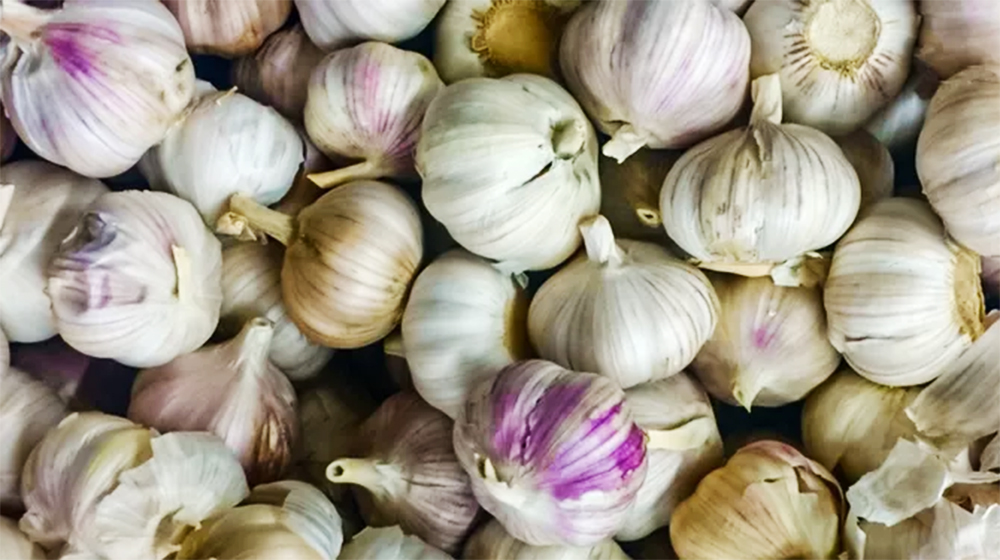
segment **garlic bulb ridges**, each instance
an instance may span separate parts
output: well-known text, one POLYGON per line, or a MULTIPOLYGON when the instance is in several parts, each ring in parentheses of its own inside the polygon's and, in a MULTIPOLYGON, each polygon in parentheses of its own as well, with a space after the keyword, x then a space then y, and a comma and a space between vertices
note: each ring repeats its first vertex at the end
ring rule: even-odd
POLYGON ((306 32, 315 44, 328 52, 362 40, 375 40, 393 44, 408 39, 416 35, 428 25, 444 4, 444 0, 293 0, 306 32))
POLYGON ((227 57, 238 56, 252 52, 260 46, 269 35, 281 27, 291 12, 292 0, 163 0, 165 4, 176 17, 184 33, 186 45, 191 52, 214 54, 227 57))
POLYGON ((246 95, 266 105, 272 106, 288 119, 297 122, 302 120, 307 97, 309 81, 314 68, 322 59, 325 54, 308 39, 300 23, 289 28, 280 30, 269 36, 262 46, 256 52, 240 58, 234 62, 232 75, 234 84, 246 95))

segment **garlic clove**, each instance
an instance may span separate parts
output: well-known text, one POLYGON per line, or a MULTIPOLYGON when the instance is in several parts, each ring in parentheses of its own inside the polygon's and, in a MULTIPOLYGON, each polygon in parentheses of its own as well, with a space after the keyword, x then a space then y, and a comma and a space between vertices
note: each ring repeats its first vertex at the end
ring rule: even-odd
POLYGON ((577 560, 583 558, 590 560, 625 560, 629 558, 615 541, 607 539, 591 547, 553 546, 532 546, 519 541, 510 535, 497 520, 493 519, 478 529, 468 540, 463 551, 463 558, 487 560, 577 560))
POLYGON ((834 139, 842 150, 845 156, 857 173, 861 189, 861 199, 859 209, 859 214, 879 200, 893 196, 895 170, 892 157, 887 148, 866 130, 859 129, 849 134, 834 139))
POLYGON ((339 555, 343 539, 340 516, 332 503, 315 487, 309 484, 293 480, 285 480, 257 486, 253 489, 245 503, 250 504, 269 504, 283 508, 286 514, 285 524, 325 558, 335 559, 339 555))
POLYGON ((3 547, 3 553, 5 560, 46 560, 46 555, 38 545, 31 542, 27 536, 18 529, 17 522, 6 517, 0 517, 0 541, 3 547))
POLYGON ((666 175, 682 154, 678 151, 641 149, 620 164, 611 158, 604 156, 599 159, 600 180, 602 188, 601 214, 607 218, 617 235, 623 238, 661 243, 666 240, 659 208, 659 194, 666 175))
POLYGON ((963 69, 974 65, 1000 62, 1000 11, 991 0, 958 0, 949 2, 921 2, 920 9, 922 21, 917 52, 917 56, 928 64, 943 78, 948 78, 963 69))
POLYGON ((349 543, 343 549, 340 558, 344 560, 362 560, 376 558, 383 560, 452 560, 451 556, 425 543, 417 537, 406 534, 397 526, 382 528, 367 528, 361 532, 349 543))
POLYGON ((262 44, 267 37, 281 27, 290 14, 292 7, 292 0, 243 0, 236 2, 225 0, 164 0, 165 5, 177 19, 182 30, 188 50, 194 53, 204 53, 230 57, 250 53, 262 44))
POLYGON ((307 96, 309 80, 313 70, 325 54, 310 41, 300 22, 271 34, 256 52, 237 59, 233 65, 232 76, 234 85, 248 96, 262 103, 273 107, 288 119, 297 122, 302 121, 307 96))
POLYGON ((287 513, 281 508, 271 505, 255 504, 233 508, 208 520, 186 538, 176 556, 176 560, 201 560, 207 558, 239 558, 245 560, 271 560, 277 558, 284 560, 336 560, 323 555, 286 524, 287 513))
POLYGON ((313 42, 323 50, 332 51, 362 40, 374 40, 390 43, 396 43, 416 36, 429 24, 444 4, 446 0, 338 0, 334 2, 327 0, 294 0, 305 30, 313 42))

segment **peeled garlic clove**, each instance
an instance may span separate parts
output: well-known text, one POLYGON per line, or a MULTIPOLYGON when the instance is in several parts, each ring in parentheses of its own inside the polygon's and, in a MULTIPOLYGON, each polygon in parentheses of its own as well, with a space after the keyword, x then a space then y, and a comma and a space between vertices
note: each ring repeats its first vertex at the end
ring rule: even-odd
POLYGON ((195 350, 208 340, 217 325, 221 300, 221 244, 209 231, 192 205, 170 194, 139 191, 106 193, 94 202, 56 252, 48 269, 48 289, 59 333, 66 342, 83 353, 97 358, 111 358, 133 367, 149 367, 161 365, 184 353, 195 350))
POLYGON ((448 554, 427 544, 415 536, 407 535, 397 526, 382 528, 367 528, 354 537, 343 549, 340 558, 344 560, 364 560, 375 558, 382 560, 453 560, 448 554))
POLYGON ((913 199, 891 198, 876 203, 838 243, 824 290, 824 299, 830 341, 860 375, 876 383, 893 386, 905 386, 925 383, 940 375, 983 331, 983 298, 979 280, 980 257, 948 239, 940 222, 927 204, 913 199))
POLYGON ((353 165, 329 172, 310 175, 310 179, 323 188, 359 179, 408 178, 417 176, 413 165, 413 148, 420 134, 420 124, 428 105, 443 85, 430 61, 421 55, 378 42, 368 42, 352 48, 340 50, 327 56, 312 74, 305 111, 305 126, 310 138, 323 153, 363 160, 353 165))
POLYGON ((57 10, 43 11, 16 0, 4 3, 2 30, 11 36, 10 59, 3 67, 3 105, 22 141, 41 157, 88 177, 106 177, 122 173, 138 161, 144 152, 162 139, 184 110, 193 95, 194 69, 186 51, 183 33, 172 15, 160 2, 145 0, 134 2, 103 0, 67 3, 57 10), (111 102, 105 93, 116 92, 111 102))
POLYGON ((294 121, 302 121, 309 81, 313 70, 325 54, 309 40, 300 23, 271 34, 256 52, 240 58, 234 62, 232 71, 233 83, 246 95, 266 105, 272 106, 285 117, 294 121))
POLYGON ((324 50, 329 51, 342 48, 349 44, 369 39, 390 43, 396 43, 416 36, 429 24, 444 4, 444 0, 293 0, 297 9, 306 32, 315 44, 324 50))
POLYGON ((3 107, 2 103, 0 103, 0 162, 3 162, 10 158, 17 144, 18 139, 17 134, 12 125, 3 107))
POLYGON ((174 15, 183 31, 187 47, 191 52, 213 54, 226 57, 234 57, 249 53, 258 48, 268 36, 280 28, 288 17, 292 8, 292 0, 243 0, 236 2, 225 0, 164 0, 164 4, 174 15))
POLYGON ((917 139, 923 124, 929 103, 939 84, 939 77, 921 61, 915 59, 910 75, 902 90, 891 102, 869 119, 864 128, 889 149, 895 151, 908 148, 912 150, 912 145, 917 139))
POLYGON ((735 116, 743 103, 749 77, 750 39, 738 16, 707 1, 687 2, 665 2, 653 0, 640 0, 628 2, 589 2, 576 12, 565 29, 560 46, 560 63, 569 88, 601 130, 612 136, 601 152, 621 162, 644 145, 653 148, 685 148, 721 129, 735 116))
POLYGON ((56 335, 56 321, 52 313, 50 298, 45 289, 47 268, 60 243, 69 233, 91 203, 109 190, 101 183, 43 161, 20 161, 3 166, 3 182, 13 189, 6 216, 0 224, 0 280, 6 296, 0 310, 0 327, 11 341, 29 343, 44 340, 56 335))
POLYGON ((921 2, 920 9, 922 22, 917 51, 917 56, 928 64, 943 78, 948 78, 964 68, 980 64, 995 64, 1000 62, 1000 11, 992 0, 955 0, 947 2, 921 2))
POLYGON ((867 131, 863 129, 858 129, 852 133, 834 139, 858 175, 861 191, 859 214, 879 200, 893 196, 895 169, 891 154, 885 146, 867 131))
POLYGON ((455 422, 454 449, 465 471, 471 476, 473 490, 482 507, 499 520, 512 536, 530 545, 592 546, 621 530, 646 474, 646 436, 635 423, 623 391, 606 378, 592 374, 573 372, 541 359, 514 363, 476 386, 455 422))
POLYGON ((46 560, 46 555, 38 545, 31 542, 27 536, 18 529, 17 522, 6 517, 0 517, 0 540, 3 544, 3 552, 5 560, 46 560))
POLYGON ((590 547, 575 547, 562 545, 532 546, 519 541, 510 535, 497 520, 493 519, 484 525, 471 536, 465 545, 463 552, 463 558, 486 560, 577 560, 584 558, 591 560, 625 560, 629 558, 614 540, 606 539, 590 547))
POLYGON ((461 250, 453 250, 438 258, 419 274, 410 292, 402 322, 402 335, 405 341, 405 357, 416 391, 430 404, 454 419, 471 389, 478 381, 517 360, 530 357, 531 351, 527 338, 527 320, 528 298, 513 277, 498 270, 487 261, 461 250))
POLYGON ((605 216, 618 236, 627 239, 661 242, 665 239, 659 205, 659 195, 666 175, 682 154, 678 151, 641 149, 619 165, 614 159, 602 156, 599 161, 600 181, 602 189, 601 215, 605 216))

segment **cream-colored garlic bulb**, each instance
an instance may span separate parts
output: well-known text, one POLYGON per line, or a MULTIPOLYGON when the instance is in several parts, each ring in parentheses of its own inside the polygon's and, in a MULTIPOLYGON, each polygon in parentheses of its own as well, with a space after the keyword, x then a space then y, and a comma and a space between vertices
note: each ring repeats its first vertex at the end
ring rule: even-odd
POLYGON ((108 190, 101 182, 81 176, 47 162, 26 160, 7 164, 3 169, 2 182, 12 188, 13 195, 7 207, 6 217, 0 223, 0 283, 3 287, 4 300, 0 308, 0 327, 13 342, 36 342, 50 338, 56 334, 56 324, 52 312, 50 299, 45 289, 47 268, 60 243, 70 232, 91 203, 108 190))
POLYGON ((625 388, 676 374, 689 364, 703 344, 711 337, 718 319, 719 303, 707 278, 694 267, 674 258, 663 248, 653 244, 615 239, 608 221, 602 216, 582 220, 580 228, 587 251, 547 280, 533 297, 528 316, 529 337, 540 356, 573 370, 596 373, 609 377, 625 388))
POLYGON ((499 271, 484 259, 457 249, 438 258, 419 274, 410 292, 402 322, 404 354, 416 391, 430 404, 454 418, 475 383, 514 361, 531 357, 527 336, 528 298, 512 276, 499 271))
POLYGON ((980 260, 978 256, 948 239, 940 222, 926 203, 914 199, 892 198, 877 202, 838 243, 824 289, 824 298, 830 341, 860 375, 877 383, 893 386, 904 386, 925 383, 940 375, 983 331, 983 297, 979 279, 980 260))
POLYGON ((381 528, 367 528, 359 533, 351 542, 344 546, 340 558, 344 560, 366 560, 376 558, 383 560, 453 560, 448 554, 424 542, 416 536, 407 535, 397 526, 381 528))
POLYGON ((749 77, 750 39, 738 16, 707 1, 668 2, 653 0, 637 0, 628 2, 588 2, 574 14, 564 32, 560 47, 560 64, 569 88, 601 130, 612 137, 603 147, 602 153, 621 162, 644 145, 653 148, 684 148, 722 129, 737 113, 743 103, 749 77))
POLYGON ((292 0, 162 0, 177 19, 183 31, 188 50, 195 53, 205 53, 228 57, 234 57, 250 53, 259 47, 269 35, 279 29, 288 17, 292 8, 292 0))
POLYGON ((607 539, 589 547, 576 547, 563 545, 535 546, 524 543, 511 536, 497 520, 493 519, 478 529, 466 542, 463 552, 463 558, 483 560, 629 560, 628 556, 614 540, 607 539))
POLYGON ((840 356, 828 340, 822 296, 818 288, 775 286, 770 278, 749 278, 715 273, 710 279, 720 302, 719 323, 712 337, 700 350, 691 367, 711 394, 722 401, 749 409, 753 406, 780 406, 799 400, 833 373, 840 362, 840 356))
POLYGON ((811 126, 830 134, 845 134, 859 128, 876 112, 891 101, 901 90, 909 73, 912 49, 917 35, 919 18, 913 0, 828 0, 804 3, 793 0, 767 0, 753 3, 743 18, 752 40, 750 70, 752 77, 780 74, 784 110, 788 121, 811 126))
POLYGON ((597 166, 597 139, 583 111, 572 97, 556 83, 540 76, 517 74, 498 79, 474 78, 449 85, 433 100, 426 114, 416 153, 416 162, 423 181, 422 199, 430 214, 447 228, 450 235, 468 251, 495 261, 505 271, 541 270, 553 267, 568 258, 580 245, 579 220, 598 211, 601 196, 597 166))
POLYGON ((957 241, 983 255, 1000 257, 1000 164, 1000 136, 995 125, 1000 117, 1000 63, 993 66, 975 66, 959 72, 943 83, 933 97, 917 144, 916 165, 923 191, 937 214, 941 217, 949 234, 957 241))
POLYGON ((2 543, 3 551, 5 560, 45 560, 46 556, 43 550, 36 544, 32 543, 28 537, 22 532, 18 528, 17 522, 7 517, 0 517, 0 543, 2 543))
POLYGON ((895 177, 895 169, 893 159, 886 146, 864 129, 859 129, 848 135, 834 138, 840 148, 857 173, 861 190, 861 197, 859 209, 859 214, 879 200, 892 196, 895 177))
POLYGON ((925 116, 931 99, 939 85, 939 76, 925 64, 918 60, 914 60, 910 76, 901 91, 893 100, 877 113, 863 127, 891 151, 910 149, 917 139, 924 122, 925 116))
POLYGON ((306 32, 315 44, 325 50, 330 51, 368 39, 391 43, 399 42, 415 36, 429 24, 444 4, 444 0, 294 0, 297 9, 306 32))
POLYGON ((666 240, 659 207, 660 192, 667 174, 683 153, 679 151, 641 149, 620 164, 612 158, 602 156, 599 161, 599 167, 602 199, 600 213, 607 218, 618 236, 627 239, 661 242, 666 240))
POLYGON ((358 163, 329 172, 310 175, 309 179, 324 188, 359 179, 408 178, 417 176, 413 164, 413 150, 419 136, 421 122, 428 105, 443 85, 430 61, 418 53, 407 51, 380 42, 367 42, 352 48, 335 51, 320 62, 311 78, 305 110, 305 126, 310 138, 320 150, 329 155, 363 160, 358 163))
POLYGON ((929 1, 921 2, 920 9, 922 21, 917 52, 918 57, 929 64, 941 78, 948 78, 962 69, 979 64, 1000 64, 1000 10, 994 0, 951 0, 941 2, 929 1))
POLYGON ((309 40, 300 22, 293 26, 273 33, 256 52, 240 58, 234 62, 232 71, 233 83, 246 95, 262 103, 273 107, 288 119, 298 122, 302 120, 307 96, 309 81, 313 70, 325 54, 309 40))
POLYGON ((17 134, 12 125, 3 108, 2 102, 0 104, 0 162, 4 162, 11 157, 17 144, 18 140, 17 134))

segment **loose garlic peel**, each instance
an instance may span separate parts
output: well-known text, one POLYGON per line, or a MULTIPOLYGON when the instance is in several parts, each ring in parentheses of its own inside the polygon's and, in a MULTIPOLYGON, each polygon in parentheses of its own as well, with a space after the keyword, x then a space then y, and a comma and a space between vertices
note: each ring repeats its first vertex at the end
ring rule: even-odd
POLYGON ((357 535, 343 548, 340 558, 344 560, 366 560, 376 558, 382 560, 453 560, 448 554, 427 544, 415 536, 407 535, 397 526, 382 528, 366 528, 357 535))
POLYGON ((614 540, 606 539, 590 547, 554 546, 532 546, 517 540, 509 534, 497 520, 492 519, 476 531, 465 544, 463 551, 463 558, 486 560, 625 560, 629 558, 614 540))
POLYGON ((602 193, 601 214, 607 218, 617 235, 626 239, 643 240, 660 242, 665 241, 659 205, 659 194, 666 176, 670 169, 681 156, 681 152, 676 151, 641 149, 622 163, 617 163, 614 159, 602 156, 599 161, 600 180, 602 193))

